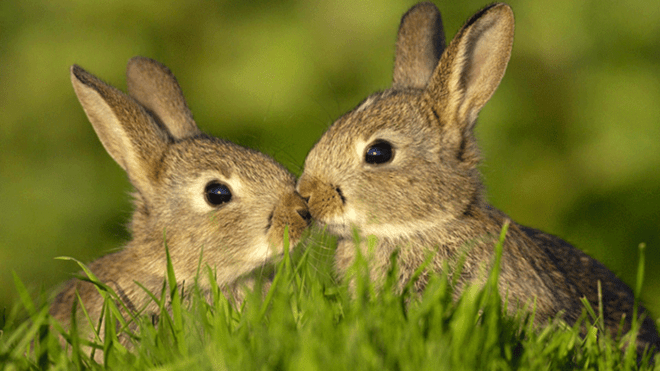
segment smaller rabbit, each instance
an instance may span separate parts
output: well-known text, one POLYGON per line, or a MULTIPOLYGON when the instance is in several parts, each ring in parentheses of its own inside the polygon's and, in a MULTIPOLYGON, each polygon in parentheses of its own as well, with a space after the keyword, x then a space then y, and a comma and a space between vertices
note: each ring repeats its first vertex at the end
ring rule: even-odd
MULTIPOLYGON (((297 189, 307 201, 313 218, 339 237, 336 255, 336 268, 343 277, 357 255, 351 231, 356 227, 362 237, 373 235, 379 239, 373 251, 367 251, 365 242, 359 246, 371 261, 370 274, 375 283, 382 282, 388 269, 392 252, 398 248, 399 288, 403 287, 416 269, 433 252, 432 268, 439 272, 447 262, 452 270, 460 254, 467 253, 457 292, 468 282, 484 282, 487 269, 493 261, 495 241, 508 217, 487 203, 478 166, 480 156, 473 130, 478 113, 495 91, 503 76, 511 53, 514 31, 514 20, 511 8, 503 3, 489 5, 470 18, 447 47, 439 11, 432 3, 421 3, 411 8, 403 17, 398 33, 392 88, 372 95, 333 124, 308 154, 297 189)), ((618 334, 620 322, 627 333, 633 316, 634 293, 602 264, 557 237, 512 222, 504 242, 499 288, 504 297, 508 294, 511 311, 536 301, 536 321, 540 324, 559 314, 570 323, 574 323, 582 313, 581 297, 586 297, 594 309, 599 307, 598 285, 601 285, 605 324, 612 334, 618 334)), ((638 347, 653 346, 660 349, 660 342, 656 328, 648 313, 641 307, 644 318, 638 340, 638 347)), ((423 275, 414 285, 419 292, 426 286, 427 278, 423 275)))
MULTIPOLYGON (((156 305, 136 282, 158 295, 162 287, 166 272, 166 243, 179 284, 194 282, 202 255, 202 267, 207 265, 216 271, 218 285, 241 298, 242 285, 265 264, 283 255, 283 239, 285 227, 289 226, 289 236, 293 246, 311 220, 306 204, 295 189, 295 178, 282 166, 264 154, 203 133, 198 129, 175 78, 167 67, 151 59, 136 57, 128 62, 127 75, 129 96, 106 84, 76 65, 71 67, 71 80, 77 96, 87 116, 108 153, 126 172, 135 189, 134 195, 135 209, 130 225, 132 239, 123 250, 105 256, 88 265, 92 272, 119 295, 127 309, 157 313, 156 305)), ((90 283, 71 279, 57 296, 49 312, 68 327, 76 292, 94 323, 99 320, 103 302, 95 287, 90 283)), ((208 289, 209 284, 202 273, 200 285, 208 289)), ((88 322, 81 316, 78 322, 81 327, 88 322)))

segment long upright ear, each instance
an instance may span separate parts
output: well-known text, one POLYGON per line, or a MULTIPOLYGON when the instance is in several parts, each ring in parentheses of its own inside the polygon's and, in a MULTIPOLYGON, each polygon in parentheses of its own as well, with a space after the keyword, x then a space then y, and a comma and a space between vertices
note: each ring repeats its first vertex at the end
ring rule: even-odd
POLYGON ((147 109, 164 124, 172 136, 176 139, 194 136, 201 132, 198 128, 187 105, 181 89, 175 77, 167 67, 156 61, 145 57, 134 57, 128 62, 127 71, 128 93, 147 109))
POLYGON ((143 190, 151 184, 150 177, 154 176, 157 171, 157 164, 170 140, 169 136, 159 126, 140 104, 120 91, 106 84, 77 65, 72 65, 71 70, 71 81, 76 94, 87 116, 103 145, 112 158, 127 172, 131 181, 138 189, 143 190))
POLYGON ((445 47, 445 37, 440 13, 435 5, 427 1, 413 6, 402 18, 397 37, 395 60, 393 76, 393 89, 416 88, 421 89, 425 88, 433 72, 436 67, 445 47))
POLYGON ((487 6, 468 20, 452 41, 443 55, 428 85, 426 93, 436 112, 445 122, 460 125, 462 131, 471 130, 479 112, 495 91, 503 76, 511 54, 514 32, 514 19, 512 10, 508 5, 501 3, 487 6))

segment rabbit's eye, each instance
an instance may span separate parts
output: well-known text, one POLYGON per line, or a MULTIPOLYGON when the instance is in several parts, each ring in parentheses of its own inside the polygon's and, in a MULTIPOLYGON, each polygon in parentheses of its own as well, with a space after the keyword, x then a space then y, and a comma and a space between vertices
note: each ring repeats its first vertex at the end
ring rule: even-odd
POLYGON ((365 155, 365 161, 370 164, 381 164, 389 162, 393 157, 393 150, 391 145, 388 141, 378 140, 369 146, 365 155))
POLYGON ((205 196, 208 203, 213 206, 218 206, 231 200, 232 195, 229 189, 226 185, 216 182, 210 182, 205 188, 205 196))

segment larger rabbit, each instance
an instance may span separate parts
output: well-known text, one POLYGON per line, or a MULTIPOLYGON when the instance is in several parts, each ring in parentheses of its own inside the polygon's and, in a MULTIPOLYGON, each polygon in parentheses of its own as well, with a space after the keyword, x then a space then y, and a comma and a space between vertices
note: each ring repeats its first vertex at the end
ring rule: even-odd
MULTIPOLYGON (((158 307, 136 283, 159 295, 166 273, 166 243, 169 250, 178 282, 193 284, 198 271, 199 259, 203 256, 202 267, 208 265, 215 270, 218 285, 240 296, 244 277, 283 253, 284 227, 289 226, 289 236, 292 244, 299 240, 310 219, 306 204, 295 189, 295 178, 286 169, 264 154, 202 133, 195 123, 175 78, 166 67, 150 59, 137 57, 130 60, 127 70, 129 96, 104 83, 78 66, 71 67, 71 80, 77 96, 105 149, 126 172, 134 188, 135 211, 130 224, 132 239, 123 250, 103 257, 91 263, 89 267, 99 280, 114 289, 129 310, 155 312, 158 307)), ((93 284, 77 280, 70 280, 56 298, 49 312, 68 326, 76 291, 94 323, 99 320, 104 301, 93 284)), ((80 325, 89 334, 90 328, 79 309, 80 325)), ((201 287, 209 287, 202 274, 201 287)))
MULTIPOLYGON (((340 275, 345 275, 357 254, 352 234, 355 227, 363 237, 373 235, 379 238, 374 250, 369 253, 364 242, 359 246, 371 259, 370 273, 375 282, 382 282, 388 269, 392 252, 398 248, 399 287, 403 286, 432 250, 434 257, 431 267, 440 272, 444 262, 454 262, 462 253, 468 252, 458 286, 472 281, 483 282, 485 270, 493 260, 495 241, 508 216, 487 203, 478 166, 480 157, 473 129, 479 112, 495 91, 503 76, 511 54, 514 31, 513 11, 503 3, 489 5, 470 18, 446 48, 440 13, 432 3, 419 3, 403 16, 398 34, 392 88, 372 95, 333 124, 309 153, 298 186, 299 193, 307 199, 312 217, 339 237, 335 263, 340 275)), ((504 243, 499 286, 503 296, 508 295, 511 309, 535 302, 537 324, 561 313, 564 319, 573 324, 582 313, 581 297, 586 297, 594 309, 599 306, 598 283, 602 286, 602 301, 606 327, 615 335, 625 315, 624 331, 628 331, 633 313, 634 293, 602 264, 559 238, 512 222, 504 243)), ((645 316, 638 339, 640 349, 646 345, 660 346, 657 330, 649 314, 640 308, 645 316)), ((421 291, 427 283, 423 275, 414 287, 421 291)))

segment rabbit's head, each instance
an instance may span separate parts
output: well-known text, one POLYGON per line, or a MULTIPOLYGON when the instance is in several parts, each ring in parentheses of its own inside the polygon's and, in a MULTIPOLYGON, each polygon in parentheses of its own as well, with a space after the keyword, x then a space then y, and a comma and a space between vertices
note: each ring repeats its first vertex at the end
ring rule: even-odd
POLYGON ((398 238, 420 234, 471 213, 474 207, 482 201, 482 185, 478 169, 479 155, 473 131, 478 113, 494 92, 504 73, 511 52, 514 26, 512 10, 505 4, 492 4, 469 19, 446 49, 440 13, 432 3, 420 3, 403 15, 398 34, 392 88, 372 95, 335 122, 310 152, 305 162, 304 172, 298 184, 299 193, 307 199, 312 217, 329 227, 331 232, 348 237, 355 226, 365 235, 374 235, 381 238, 398 238))
POLYGON ((129 245, 136 253, 153 257, 153 270, 163 270, 164 242, 168 246, 177 275, 183 279, 194 277, 201 253, 205 264, 217 268, 218 282, 226 283, 256 268, 283 252, 284 227, 289 227, 289 237, 292 244, 298 241, 309 220, 309 214, 305 203, 295 189, 295 179, 286 169, 264 154, 205 134, 198 129, 188 108, 176 79, 166 67, 150 59, 137 57, 130 60, 127 71, 129 96, 104 83, 78 66, 71 67, 71 78, 76 94, 105 149, 126 172, 135 189, 136 209, 131 222, 132 240, 129 245))

